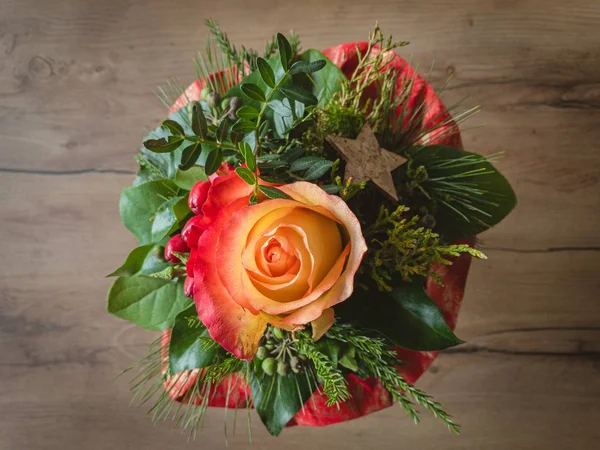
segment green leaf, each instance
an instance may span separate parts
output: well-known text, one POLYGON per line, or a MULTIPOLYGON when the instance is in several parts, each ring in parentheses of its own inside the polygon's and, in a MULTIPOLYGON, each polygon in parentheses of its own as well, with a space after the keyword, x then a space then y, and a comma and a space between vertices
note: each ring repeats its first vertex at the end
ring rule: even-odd
POLYGON ((191 307, 179 313, 176 318, 172 331, 169 347, 169 362, 172 373, 175 373, 207 367, 213 363, 221 346, 211 339, 207 329, 199 320, 195 305, 191 307))
POLYGON ((182 152, 181 161, 178 167, 178 171, 185 171, 189 169, 195 165, 200 156, 202 149, 200 143, 196 142, 186 147, 182 152))
POLYGON ((241 154, 249 170, 253 172, 256 170, 256 161, 252 149, 249 144, 245 142, 241 142, 238 147, 241 154))
POLYGON ((279 189, 274 187, 269 186, 259 185, 259 189, 263 194, 272 199, 291 199, 291 197, 290 196, 279 189))
POLYGON ((323 69, 309 75, 302 73, 294 75, 294 82, 298 82, 305 88, 311 90, 314 95, 318 98, 318 106, 323 107, 330 101, 335 94, 341 90, 342 83, 346 78, 339 68, 320 52, 317 50, 311 49, 302 53, 299 58, 300 61, 311 62, 324 60, 326 63, 323 69))
POLYGON ((328 357, 331 362, 333 367, 337 368, 339 358, 341 350, 341 343, 338 341, 330 339, 324 337, 315 344, 317 350, 324 354, 328 357))
POLYGON ((449 241, 478 234, 496 225, 508 215, 516 205, 517 201, 515 194, 506 178, 499 173, 485 157, 448 146, 441 146, 414 147, 408 150, 408 154, 413 160, 411 166, 416 167, 422 165, 427 169, 428 179, 420 185, 438 206, 436 216, 437 227, 435 231, 443 235, 449 241))
POLYGON ((339 193, 342 190, 342 186, 336 185, 322 185, 321 187, 326 193, 334 195, 339 193))
POLYGON ((158 209, 155 215, 152 219, 151 236, 152 242, 159 242, 168 235, 171 234, 178 229, 178 222, 173 210, 174 206, 181 201, 181 197, 175 197, 164 202, 158 209))
POLYGON ((168 120, 163 121, 162 126, 167 128, 174 136, 178 136, 183 137, 185 136, 184 130, 182 126, 174 120, 168 119, 168 120))
POLYGON ((216 133, 216 138, 219 143, 222 143, 226 141, 228 134, 229 128, 229 124, 227 119, 222 119, 217 128, 216 133))
POLYGON ((107 276, 110 277, 128 277, 138 275, 148 275, 162 270, 171 265, 163 258, 164 247, 158 245, 151 244, 140 246, 131 251, 123 265, 107 276))
POLYGON ((189 194, 180 198, 177 202, 173 204, 172 209, 177 222, 182 229, 183 226, 189 217, 192 213, 189 207, 188 202, 189 194))
POLYGON ((184 140, 184 138, 179 136, 169 136, 169 137, 157 139, 151 139, 144 141, 143 145, 147 149, 153 152, 158 153, 170 153, 176 150, 180 147, 184 140))
POLYGON ((194 134, 204 139, 207 135, 208 127, 206 119, 200 103, 196 102, 192 108, 192 129, 194 134))
POLYGON ((245 133, 248 132, 254 131, 257 125, 253 122, 247 121, 241 119, 234 123, 232 127, 232 131, 245 133))
POLYGON ((265 102, 266 98, 264 93, 262 89, 257 85, 253 83, 247 82, 241 85, 241 90, 244 95, 251 99, 256 100, 261 102, 265 102))
POLYGON ((356 347, 350 346, 342 355, 339 359, 339 365, 344 367, 355 372, 359 372, 359 367, 356 358, 356 347))
POLYGON ((349 299, 336 307, 336 315, 346 322, 353 323, 364 329, 373 329, 387 337, 394 344, 405 349, 419 351, 428 351, 441 350, 462 343, 454 334, 445 321, 442 313, 437 305, 428 295, 423 286, 424 279, 420 278, 413 283, 398 285, 389 293, 376 293, 356 291, 349 299))
POLYGON ((181 188, 186 190, 190 190, 198 181, 204 181, 208 179, 203 168, 198 166, 194 166, 189 169, 184 171, 179 169, 176 172, 174 181, 177 186, 181 188))
POLYGON ((289 64, 293 56, 291 46, 289 42, 283 34, 277 32, 277 45, 279 53, 279 57, 284 71, 287 72, 289 69, 289 64))
POLYGON ((255 185, 257 181, 254 173, 247 168, 243 167, 239 167, 235 169, 236 174, 249 185, 255 185))
POLYGON ((294 116, 288 99, 284 99, 284 101, 278 100, 271 100, 268 105, 276 114, 282 117, 289 117, 294 116))
POLYGON ((312 62, 300 60, 294 63, 291 68, 289 72, 291 75, 299 73, 311 73, 316 72, 322 69, 326 66, 326 60, 317 60, 312 62))
POLYGON ((394 288, 390 294, 396 306, 393 310, 396 326, 393 336, 387 335, 394 343, 403 348, 420 351, 442 350, 462 343, 463 341, 457 338, 446 322, 440 309, 425 291, 421 280, 408 284, 404 284, 394 288))
POLYGON ((124 224, 136 237, 141 245, 157 242, 156 235, 158 228, 153 231, 153 223, 158 210, 162 207, 165 202, 174 197, 177 191, 176 185, 171 180, 160 180, 146 182, 138 185, 126 188, 121 192, 120 207, 121 218, 124 224))
POLYGON ((183 293, 183 281, 171 281, 143 276, 118 278, 112 286, 108 295, 108 312, 114 315, 134 323, 141 327, 153 330, 164 330, 171 327, 176 316, 179 312, 189 307, 191 301, 183 293))
POLYGON ((291 164, 290 169, 291 172, 296 172, 306 170, 312 166, 316 163, 320 161, 326 161, 322 157, 316 156, 308 156, 296 160, 291 164))
POLYGON ((251 106, 242 106, 242 107, 238 109, 236 113, 237 117, 245 121, 251 121, 256 120, 259 114, 259 111, 255 108, 251 106))
POLYGON ((317 97, 309 91, 295 85, 290 85, 279 88, 283 95, 292 100, 300 102, 306 105, 317 105, 318 101, 317 97))
POLYGON ((205 171, 206 175, 210 175, 214 173, 218 170, 221 165, 223 161, 223 156, 221 148, 216 148, 211 151, 208 154, 205 165, 205 171))
POLYGON ((276 84, 274 71, 265 59, 259 57, 256 62, 262 79, 269 87, 274 88, 276 84))
POLYGON ((252 364, 255 370, 250 370, 250 386, 254 405, 259 416, 271 435, 278 436, 286 425, 302 407, 307 400, 313 395, 306 373, 295 374, 291 373, 285 376, 276 375, 268 376, 263 372, 260 366, 260 361, 256 360, 252 364))
POLYGON ((314 164, 309 168, 304 176, 304 180, 310 181, 315 180, 319 178, 329 171, 329 169, 333 166, 333 162, 328 160, 323 160, 314 164))

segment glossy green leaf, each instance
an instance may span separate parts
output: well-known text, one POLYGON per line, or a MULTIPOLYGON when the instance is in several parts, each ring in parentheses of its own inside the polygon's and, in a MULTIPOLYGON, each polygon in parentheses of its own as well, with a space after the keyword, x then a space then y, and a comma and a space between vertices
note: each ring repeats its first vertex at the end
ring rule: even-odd
POLYGON ((342 186, 336 185, 322 185, 321 187, 326 193, 334 195, 339 193, 342 190, 342 186))
POLYGON ((255 123, 240 119, 232 125, 232 130, 236 132, 241 132, 243 133, 250 132, 254 131, 256 127, 255 123))
POLYGON ((259 185, 259 189, 263 194, 272 199, 292 199, 289 195, 277 188, 269 186, 259 185))
POLYGON ((244 95, 251 99, 256 100, 261 102, 265 102, 266 98, 264 93, 262 89, 257 85, 253 83, 247 82, 241 85, 241 90, 244 95))
POLYGON ((449 240, 473 236, 487 230, 500 222, 510 213, 517 203, 516 196, 508 181, 482 156, 451 147, 450 146, 435 146, 417 147, 409 149, 409 154, 413 159, 411 166, 416 167, 420 165, 426 166, 428 177, 421 185, 437 205, 436 220, 438 225, 435 230, 449 240))
POLYGON ((299 60, 311 63, 317 61, 325 61, 325 66, 320 70, 309 75, 302 73, 294 75, 294 82, 300 83, 305 89, 309 89, 318 99, 318 106, 323 107, 331 100, 335 93, 341 90, 342 83, 346 78, 339 68, 320 52, 317 50, 312 49, 304 51, 299 57, 299 60))
POLYGON ((201 143, 195 142, 184 148, 181 158, 181 162, 178 166, 178 171, 185 171, 189 169, 195 165, 199 158, 202 151, 201 143))
POLYGON ((164 330, 171 327, 177 314, 190 306, 191 300, 183 295, 183 281, 172 281, 144 276, 135 276, 133 277, 122 277, 117 279, 112 286, 108 295, 108 312, 114 315, 129 321, 141 327, 153 330, 164 330))
POLYGON ((269 64, 265 59, 259 57, 256 62, 262 79, 269 87, 274 88, 276 84, 274 71, 269 64))
POLYGON ((131 251, 123 265, 107 276, 110 277, 128 277, 138 275, 147 275, 161 271, 170 265, 164 258, 163 253, 165 248, 159 245, 149 244, 148 245, 140 246, 131 251))
POLYGON ((221 165, 223 161, 223 156, 221 148, 215 148, 208 154, 205 165, 205 171, 206 175, 210 175, 214 173, 218 170, 221 165))
POLYGON ((391 337, 396 344, 403 348, 421 351, 441 350, 464 342, 455 336, 452 330, 447 324, 440 309, 426 292, 422 283, 419 281, 408 284, 404 284, 394 288, 390 295, 397 307, 393 310, 397 322, 396 330, 391 337))
POLYGON ((175 373, 207 367, 213 363, 221 347, 216 342, 211 339, 207 329, 199 320, 195 305, 179 313, 175 319, 174 325, 172 331, 169 346, 169 362, 172 373, 175 373))
POLYGON ((318 101, 317 97, 313 93, 298 86, 294 85, 284 86, 279 89, 283 95, 292 100, 300 102, 306 105, 317 105, 318 101))
POLYGON ((235 169, 236 174, 249 185, 253 185, 256 184, 256 178, 254 173, 247 168, 243 167, 239 167, 235 169))
POLYGON ((169 137, 158 139, 151 139, 144 141, 143 145, 147 149, 153 152, 158 153, 170 153, 176 150, 180 147, 184 140, 184 138, 180 136, 169 136, 169 137))
POLYGON ((245 142, 241 142, 239 145, 239 150, 249 170, 253 172, 256 170, 256 163, 255 156, 253 153, 252 149, 249 144, 245 142))
POLYGON ((245 121, 251 121, 256 120, 259 114, 259 111, 255 108, 251 106, 242 106, 242 107, 238 109, 236 113, 237 117, 245 121))
POLYGON ((172 135, 181 137, 185 136, 184 130, 182 126, 174 120, 168 119, 168 120, 163 121, 162 126, 168 129, 172 135))
POLYGON ((216 133, 216 138, 219 143, 222 143, 227 139, 229 127, 229 124, 227 119, 222 119, 217 128, 216 133))
POLYGON ((312 390, 307 377, 305 373, 295 374, 267 376, 260 367, 260 361, 256 360, 252 363, 254 367, 250 372, 250 386, 254 405, 261 420, 271 435, 278 436, 286 425, 302 407, 307 400, 312 396, 312 390))
POLYGON ((158 242, 157 236, 163 229, 159 226, 155 227, 154 223, 156 214, 166 201, 174 197, 177 191, 176 185, 171 180, 160 180, 158 181, 151 181, 130 187, 124 189, 121 194, 120 205, 120 210, 121 218, 124 224, 136 237, 140 245, 158 242))
POLYGON ((328 160, 322 160, 322 161, 314 163, 307 171, 303 178, 304 180, 311 181, 315 180, 326 174, 333 165, 333 162, 328 160))
POLYGON ((181 188, 189 191, 198 181, 203 181, 208 179, 205 172, 203 168, 198 166, 194 166, 189 169, 184 171, 182 170, 177 170, 176 172, 174 181, 177 186, 181 188))
POLYGON ((296 160, 291 164, 290 169, 291 172, 297 172, 301 171, 306 170, 318 162, 325 161, 322 157, 316 156, 308 156, 296 160))
POLYGON ((289 72, 290 74, 305 73, 313 73, 318 71, 322 69, 326 66, 326 60, 322 59, 323 60, 316 60, 311 62, 302 60, 295 62, 292 66, 289 72))
POLYGON ((202 107, 200 103, 196 102, 192 107, 192 129, 194 134, 202 138, 206 138, 208 130, 208 126, 202 107))
POLYGON ((290 44, 286 37, 282 33, 277 33, 277 44, 281 65, 286 72, 288 71, 290 62, 293 56, 292 53, 292 49, 290 44))

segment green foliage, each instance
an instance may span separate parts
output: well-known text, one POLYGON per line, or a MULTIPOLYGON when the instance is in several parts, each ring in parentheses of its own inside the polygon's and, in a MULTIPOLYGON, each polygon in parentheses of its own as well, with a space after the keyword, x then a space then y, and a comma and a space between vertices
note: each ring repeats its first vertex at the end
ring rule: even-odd
POLYGON ((149 275, 153 273, 159 272, 170 265, 163 257, 164 247, 153 244, 149 244, 137 247, 131 251, 123 265, 107 276, 128 277, 138 275, 149 275))
POLYGON ((169 346, 169 359, 170 369, 172 373, 183 372, 181 371, 203 368, 213 364, 221 348, 220 345, 211 339, 207 329, 199 320, 189 320, 198 318, 195 305, 179 313, 175 319, 169 346))
POLYGON ((342 373, 337 367, 337 360, 332 360, 333 352, 329 349, 329 356, 323 352, 323 343, 317 345, 306 332, 300 332, 295 335, 297 339, 296 343, 299 353, 304 355, 313 363, 319 383, 322 385, 322 391, 327 397, 327 403, 329 407, 346 401, 351 398, 346 381, 342 373))
POLYGON ((438 275, 431 269, 437 264, 451 265, 450 257, 456 257, 463 253, 467 253, 475 257, 485 259, 485 255, 479 251, 467 245, 442 245, 438 234, 427 228, 418 225, 419 217, 415 216, 408 218, 403 214, 407 212, 407 207, 401 205, 391 214, 387 208, 382 207, 376 221, 365 230, 365 238, 370 245, 367 256, 367 263, 370 268, 370 275, 381 291, 392 291, 391 281, 397 274, 405 281, 410 281, 415 276, 425 277, 430 276, 440 281, 438 275))
POLYGON ((151 181, 123 189, 120 200, 120 212, 123 223, 136 237, 141 245, 159 242, 171 229, 175 223, 175 218, 172 212, 172 206, 179 199, 175 199, 179 188, 171 181, 165 180, 151 181))
POLYGON ((116 280, 110 289, 108 296, 108 312, 119 317, 134 323, 140 327, 155 330, 164 330, 172 326, 177 314, 189 306, 191 300, 183 295, 183 281, 170 281, 158 278, 143 276, 135 276, 133 277, 121 277, 116 280))
POLYGON ((289 421, 300 411, 304 404, 313 394, 310 380, 305 373, 298 374, 290 372, 286 375, 280 375, 270 376, 264 373, 260 360, 255 360, 249 364, 248 376, 254 405, 259 416, 271 435, 278 436, 289 421))
POLYGON ((492 165, 490 160, 486 157, 447 146, 412 147, 408 152, 411 162, 409 169, 413 171, 407 174, 414 182, 417 188, 437 206, 437 217, 438 228, 449 239, 473 236, 486 230, 500 222, 516 205, 516 196, 509 183, 492 165), (424 168, 419 172, 415 168, 424 168))

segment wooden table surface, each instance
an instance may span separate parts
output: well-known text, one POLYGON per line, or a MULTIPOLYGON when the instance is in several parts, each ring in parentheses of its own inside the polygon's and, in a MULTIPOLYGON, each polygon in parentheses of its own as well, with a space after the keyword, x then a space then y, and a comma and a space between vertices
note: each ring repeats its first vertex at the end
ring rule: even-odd
MULTIPOLYGON (((105 294, 111 280, 102 278, 121 262, 135 242, 118 220, 119 190, 131 183, 136 166, 133 157, 147 128, 154 127, 166 114, 152 92, 171 76, 189 83, 193 78, 192 57, 204 45, 206 16, 215 18, 236 42, 260 48, 271 33, 292 28, 302 35, 304 49, 363 39, 376 22, 397 38, 412 41, 401 53, 426 68, 435 60, 432 78, 439 86, 450 73, 455 77, 444 98, 449 105, 466 96, 465 106, 481 105, 484 111, 466 126, 484 125, 464 132, 465 148, 485 154, 507 152, 499 167, 514 185, 521 203, 507 221, 481 237, 490 260, 474 263, 457 331, 469 344, 441 355, 418 384, 436 396, 460 421, 465 429, 461 437, 449 435, 440 423, 428 418, 415 427, 397 406, 357 421, 320 429, 288 429, 278 440, 269 437, 253 415, 253 449, 591 449, 600 446, 600 314, 598 260, 600 253, 600 2, 592 0, 403 0, 206 1, 202 0, 0 0, 0 237, 4 255, 0 269, 0 450, 225 448, 221 410, 210 410, 202 437, 190 443, 167 422, 153 427, 143 408, 130 408, 127 381, 112 377, 143 353, 153 336, 105 313, 105 294)), ((244 425, 229 440, 229 448, 250 448, 244 425)))

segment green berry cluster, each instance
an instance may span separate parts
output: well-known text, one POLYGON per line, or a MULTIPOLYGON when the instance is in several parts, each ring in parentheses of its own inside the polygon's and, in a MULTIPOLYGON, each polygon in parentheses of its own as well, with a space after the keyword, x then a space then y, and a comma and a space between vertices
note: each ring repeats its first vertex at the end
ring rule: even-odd
POLYGON ((284 330, 274 327, 270 327, 265 334, 261 343, 257 351, 256 357, 262 361, 261 366, 264 373, 269 376, 277 374, 283 376, 287 375, 291 371, 296 374, 302 372, 304 366, 306 362, 306 357, 297 353, 291 333, 289 333, 284 330))

